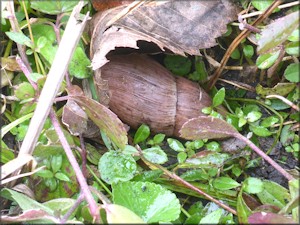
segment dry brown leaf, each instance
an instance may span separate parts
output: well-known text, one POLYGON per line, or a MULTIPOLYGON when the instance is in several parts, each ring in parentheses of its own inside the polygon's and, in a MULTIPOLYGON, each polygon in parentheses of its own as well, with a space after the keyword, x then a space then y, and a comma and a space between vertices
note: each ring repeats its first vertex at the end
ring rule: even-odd
POLYGON ((88 117, 86 114, 76 102, 72 100, 68 100, 66 104, 63 108, 62 118, 62 122, 66 125, 71 134, 77 136, 85 132, 87 128, 87 125, 88 117))
POLYGON ((129 13, 117 21, 112 26, 108 27, 105 25, 126 6, 117 7, 95 15, 93 23, 95 28, 93 31, 91 47, 91 53, 93 57, 92 66, 94 70, 101 67, 107 62, 106 55, 111 51, 119 47, 124 47, 138 49, 139 41, 153 42, 163 51, 169 50, 176 54, 183 55, 186 53, 193 55, 200 55, 199 49, 209 48, 217 44, 215 39, 223 34, 227 29, 227 24, 236 18, 239 8, 229 0, 222 0, 208 1, 204 0, 198 1, 187 1, 173 0, 154 5, 153 1, 148 2, 129 13))

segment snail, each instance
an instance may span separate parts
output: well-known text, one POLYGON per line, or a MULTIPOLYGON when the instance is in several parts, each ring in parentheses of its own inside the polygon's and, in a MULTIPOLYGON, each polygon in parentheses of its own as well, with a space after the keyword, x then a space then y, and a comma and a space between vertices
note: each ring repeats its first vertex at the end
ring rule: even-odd
MULTIPOLYGON (((136 129, 142 124, 147 124, 153 133, 163 133, 169 136, 180 137, 179 131, 184 123, 190 119, 204 114, 200 111, 205 107, 211 106, 211 98, 198 84, 182 77, 176 77, 163 66, 148 56, 144 55, 131 54, 124 56, 112 56, 107 64, 100 68, 102 80, 107 80, 109 91, 109 107, 121 120, 132 128, 136 129)), ((100 76, 96 76, 96 83, 100 76)))

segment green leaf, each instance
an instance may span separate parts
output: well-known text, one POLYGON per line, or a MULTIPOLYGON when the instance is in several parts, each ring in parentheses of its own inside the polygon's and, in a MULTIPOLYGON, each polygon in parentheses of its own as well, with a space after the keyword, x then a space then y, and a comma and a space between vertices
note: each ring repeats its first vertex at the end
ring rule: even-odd
POLYGON ((172 138, 168 138, 167 141, 169 145, 169 147, 175 151, 180 152, 186 151, 185 150, 185 149, 183 145, 180 141, 177 140, 172 138))
POLYGON ((124 154, 129 154, 130 155, 139 153, 138 152, 138 150, 134 147, 130 145, 126 145, 126 146, 122 152, 124 154))
POLYGON ((212 107, 206 107, 202 108, 201 112, 208 115, 212 112, 212 107))
POLYGON ((251 3, 257 10, 262 11, 266 10, 273 2, 273 0, 251 0, 251 3))
POLYGON ((179 152, 177 155, 177 159, 179 164, 183 163, 186 159, 187 158, 187 154, 184 152, 179 152))
POLYGON ((287 54, 294 56, 299 57, 300 51, 299 41, 297 42, 293 42, 289 43, 285 46, 285 50, 287 54))
POLYGON ((246 118, 248 122, 254 122, 261 118, 262 114, 261 112, 255 111, 253 112, 251 112, 247 114, 246 118))
POLYGON ((47 41, 47 38, 43 36, 42 36, 38 38, 37 44, 37 48, 42 48, 46 45, 47 41))
POLYGON ((146 223, 169 222, 176 220, 179 216, 180 212, 180 205, 179 201, 176 197, 176 195, 160 185, 148 182, 121 182, 112 185, 113 193, 113 199, 115 204, 121 205, 131 210, 143 219, 146 223))
POLYGON ((144 157, 149 161, 156 164, 162 164, 168 161, 168 158, 166 154, 159 146, 155 146, 155 147, 144 149, 142 152, 144 157))
POLYGON ((208 180, 208 175, 201 169, 192 169, 194 170, 189 170, 183 173, 180 177, 185 180, 188 181, 206 180, 208 180))
MULTIPOLYGON (((39 177, 34 175, 30 177, 29 184, 35 184, 31 186, 31 188, 35 195, 37 201, 43 202, 48 201, 52 199, 59 198, 71 198, 74 194, 79 192, 79 186, 74 169, 72 167, 63 149, 59 149, 54 147, 49 144, 43 150, 39 156, 44 162, 40 166, 47 164, 48 167, 51 168, 50 157, 49 156, 45 158, 45 153, 51 152, 50 155, 61 154, 63 155, 62 165, 60 169, 60 172, 68 175, 70 181, 68 182, 61 181, 56 178, 44 179, 43 180, 39 177)), ((59 147, 61 148, 61 143, 59 147)))
POLYGON ((25 35, 21 32, 5 32, 6 35, 13 41, 19 44, 24 45, 25 45, 30 48, 34 48, 33 47, 31 40, 25 35))
POLYGON ((218 142, 214 141, 210 142, 205 145, 207 149, 207 150, 220 152, 221 151, 220 144, 218 142))
POLYGON ((39 81, 37 80, 44 77, 44 75, 37 73, 31 73, 30 76, 31 80, 35 82, 39 81))
POLYGON ((135 134, 134 137, 134 144, 137 144, 144 141, 148 138, 150 134, 150 130, 149 126, 148 126, 144 124, 142 124, 138 129, 135 134))
POLYGON ((240 59, 240 54, 239 49, 236 48, 236 50, 235 48, 230 57, 233 59, 237 60, 240 59))
POLYGON ((267 128, 268 127, 269 127, 275 124, 279 121, 278 117, 274 116, 270 116, 262 120, 261 124, 260 125, 267 128))
POLYGON ((198 149, 204 146, 204 144, 203 140, 196 140, 192 142, 193 144, 194 149, 198 149))
POLYGON ((275 51, 277 52, 268 53, 261 55, 257 58, 256 63, 257 67, 260 69, 266 69, 271 67, 275 62, 278 58, 280 53, 280 51, 275 51))
POLYGON ((84 51, 81 47, 77 47, 73 55, 68 68, 69 70, 70 75, 71 75, 79 79, 84 79, 89 77, 92 75, 92 71, 90 65, 91 65, 91 61, 90 60, 86 55, 84 51))
POLYGON ((62 155, 58 154, 56 155, 54 155, 51 160, 51 166, 53 173, 55 173, 59 171, 62 165, 62 155))
POLYGON ((290 199, 290 195, 287 189, 276 183, 268 180, 264 180, 263 183, 263 189, 261 192, 257 193, 257 195, 262 204, 269 204, 277 206, 280 208, 283 208, 289 200, 290 199))
POLYGON ((246 58, 251 58, 254 54, 254 49, 252 45, 245 45, 243 48, 243 52, 246 58))
POLYGON ((255 111, 260 111, 260 109, 258 105, 252 104, 247 104, 243 107, 243 111, 244 115, 250 114, 249 113, 254 111, 257 112, 255 111))
POLYGON ((206 168, 219 167, 223 165, 225 161, 229 158, 229 155, 224 153, 220 153, 212 151, 203 151, 197 154, 197 155, 187 159, 184 163, 178 166, 178 167, 183 168, 206 168))
POLYGON ((213 187, 219 190, 227 190, 235 188, 239 186, 240 186, 240 184, 231 178, 229 177, 219 177, 215 179, 214 179, 212 183, 213 187))
POLYGON ((160 177, 163 173, 164 172, 158 169, 155 170, 145 171, 144 171, 141 173, 135 176, 132 180, 133 181, 147 181, 151 182, 155 180, 160 177))
POLYGON ((291 198, 291 200, 287 205, 285 209, 287 212, 290 209, 292 209, 292 214, 293 218, 295 221, 299 221, 299 179, 296 179, 289 181, 289 184, 288 182, 291 198))
POLYGON ((45 182, 46 187, 47 187, 49 188, 49 192, 55 192, 57 189, 58 185, 58 181, 54 178, 48 178, 50 179, 46 179, 45 182))
MULTIPOLYGON (((296 85, 295 83, 279 83, 274 86, 275 87, 270 88, 266 88, 262 86, 259 83, 256 87, 256 90, 257 94, 262 95, 260 96, 265 97, 268 95, 276 94, 278 95, 285 96, 287 95, 295 89, 296 85)), ((276 100, 277 99, 272 99, 272 101, 276 100)))
POLYGON ((212 106, 215 107, 216 107, 222 104, 224 100, 225 96, 225 89, 224 87, 222 88, 214 95, 213 100, 212 106))
MULTIPOLYGON (((51 66, 57 51, 58 47, 56 40, 56 36, 52 26, 47 25, 43 24, 37 24, 32 26, 32 30, 35 42, 38 42, 42 38, 43 42, 41 48, 36 49, 45 59, 51 66)), ((90 66, 91 63, 89 59, 86 55, 82 47, 77 47, 75 50, 68 68, 70 75, 80 79, 91 77, 92 73, 90 66)), ((60 33, 63 33, 62 29, 60 33)))
POLYGON ((153 138, 154 144, 158 144, 162 143, 166 135, 164 134, 156 134, 153 138))
POLYGON ((59 180, 67 182, 70 182, 70 179, 69 178, 66 174, 59 172, 55 174, 55 178, 57 178, 59 180))
POLYGON ((73 10, 74 7, 78 4, 79 0, 74 1, 52 0, 47 0, 45 1, 31 1, 30 4, 31 8, 35 9, 36 10, 47 14, 54 15, 60 14, 65 12, 69 12, 73 10))
POLYGON ((260 126, 252 126, 251 124, 250 129, 250 130, 256 134, 257 135, 262 137, 266 137, 272 135, 273 133, 269 131, 266 127, 260 126))
POLYGON ((143 220, 137 215, 134 212, 123 206, 115 204, 107 204, 103 207, 106 211, 106 216, 108 224, 143 224, 146 222, 143 220))
POLYGON ((52 215, 54 211, 53 210, 34 200, 23 194, 16 191, 5 188, 3 188, 0 193, 1 196, 12 201, 18 202, 17 203, 23 211, 28 210, 35 209, 39 209, 43 210, 52 215))
POLYGON ((276 20, 272 23, 266 26, 263 30, 261 34, 261 38, 258 41, 258 46, 257 50, 258 54, 261 54, 268 51, 269 50, 274 48, 282 43, 287 40, 287 39, 292 33, 299 25, 299 11, 294 12, 288 15, 276 20))
POLYGON ((252 213, 251 209, 248 207, 244 200, 242 196, 243 196, 243 190, 241 190, 238 195, 237 200, 237 215, 239 224, 248 224, 248 218, 252 213))
POLYGON ((107 136, 121 149, 124 149, 128 141, 127 134, 126 130, 121 120, 113 112, 103 105, 98 102, 94 100, 84 96, 74 95, 69 95, 70 99, 71 99, 78 103, 87 114, 92 121, 103 131, 104 131, 107 136))
POLYGON ((244 179, 243 186, 243 190, 248 193, 251 194, 255 194, 259 193, 263 191, 263 183, 260 179, 251 177, 250 177, 245 180, 244 179))
MULTIPOLYGON (((49 208, 54 211, 61 211, 59 212, 63 215, 68 212, 69 209, 74 205, 76 200, 69 198, 57 198, 43 203, 41 204, 49 208)), ((75 210, 75 214, 76 212, 78 210, 75 210)))
POLYGON ((300 41, 299 28, 297 30, 296 28, 288 38, 289 41, 294 42, 299 42, 300 41))
POLYGON ((244 118, 239 118, 238 123, 238 127, 240 127, 244 126, 247 122, 248 121, 244 118))
POLYGON ((187 74, 190 72, 192 64, 191 60, 189 58, 177 55, 166 55, 166 57, 164 59, 164 63, 167 69, 169 70, 176 75, 178 75, 182 76, 187 74))
POLYGON ((284 73, 285 78, 289 81, 295 83, 300 82, 300 75, 299 77, 300 72, 299 68, 300 64, 298 63, 293 63, 289 65, 286 69, 284 73))
POLYGON ((201 219, 199 224, 218 224, 220 219, 221 219, 221 217, 223 213, 222 208, 221 210, 220 208, 210 213, 201 219))
POLYGON ((109 151, 111 152, 107 152, 100 158, 99 162, 98 167, 101 177, 106 183, 110 184, 115 183, 121 181, 127 181, 133 178, 136 171, 137 167, 136 163, 134 159, 131 155, 123 154, 113 151, 109 151))
POLYGON ((44 178, 53 178, 54 176, 53 172, 49 170, 41 170, 37 172, 36 171, 36 175, 44 178))
POLYGON ((294 139, 295 133, 290 129, 292 125, 287 125, 283 126, 280 136, 280 141, 284 147, 285 146, 286 146, 290 144, 294 139))
POLYGON ((15 95, 18 99, 23 100, 27 99, 32 98, 35 96, 35 91, 31 84, 27 82, 24 82, 15 87, 14 93, 15 95))

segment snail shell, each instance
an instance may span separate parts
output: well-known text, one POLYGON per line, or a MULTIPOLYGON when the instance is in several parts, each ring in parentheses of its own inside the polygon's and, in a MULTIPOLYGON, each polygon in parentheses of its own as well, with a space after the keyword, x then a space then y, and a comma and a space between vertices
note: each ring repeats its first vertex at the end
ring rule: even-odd
POLYGON ((143 123, 148 125, 153 133, 164 133, 169 136, 179 137, 179 131, 184 123, 190 119, 202 115, 201 110, 205 107, 211 106, 211 98, 198 84, 181 77, 175 77, 165 68, 157 62, 150 58, 144 55, 113 56, 110 61, 101 68, 101 79, 107 80, 110 94, 109 107, 123 122, 136 129, 143 123))

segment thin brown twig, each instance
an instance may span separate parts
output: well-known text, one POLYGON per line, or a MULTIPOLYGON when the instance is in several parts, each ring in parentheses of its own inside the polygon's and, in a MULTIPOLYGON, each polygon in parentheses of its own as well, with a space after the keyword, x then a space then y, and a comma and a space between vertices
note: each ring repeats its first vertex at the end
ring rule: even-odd
MULTIPOLYGON (((221 62, 221 64, 219 68, 217 68, 217 69, 213 75, 213 76, 208 85, 207 89, 209 90, 213 87, 220 76, 224 68, 232 53, 240 43, 240 42, 248 36, 251 32, 250 30, 243 30, 234 40, 228 48, 221 62)), ((255 26, 259 24, 271 14, 275 8, 279 6, 282 2, 282 0, 277 0, 273 2, 272 5, 265 10, 263 14, 258 17, 251 25, 251 26, 255 26)))

